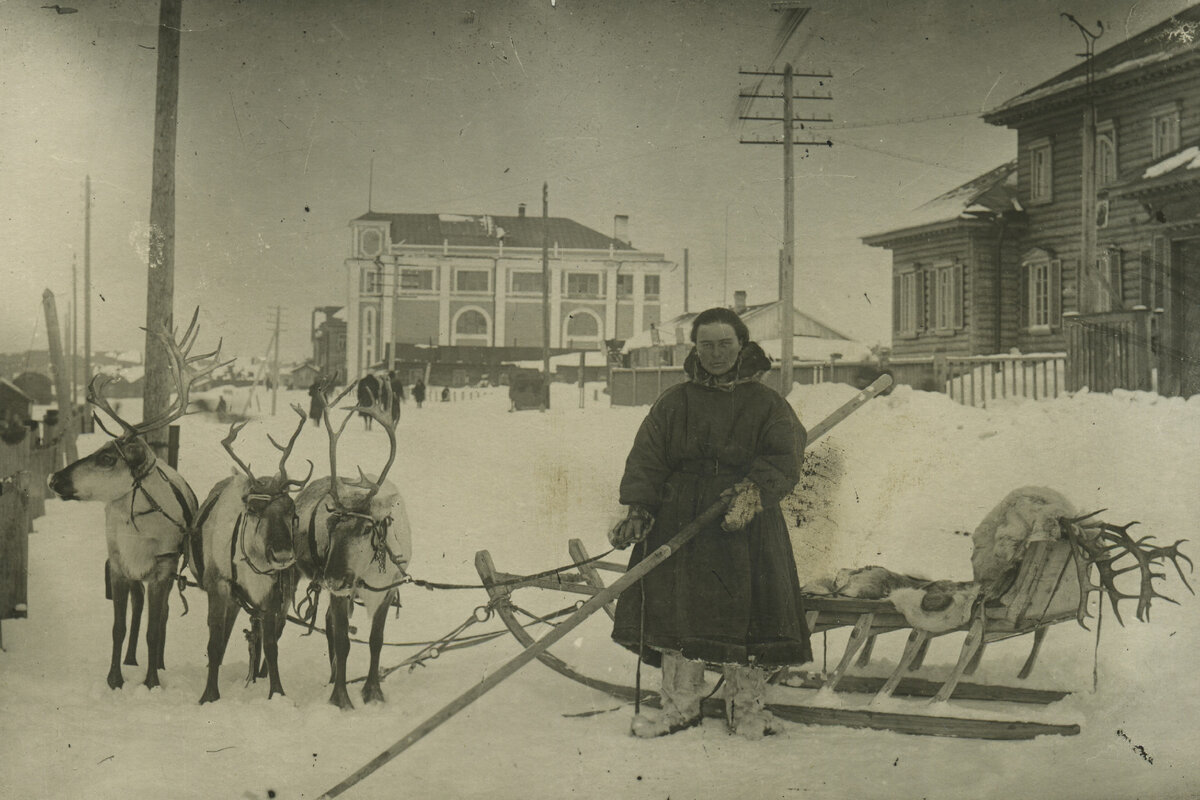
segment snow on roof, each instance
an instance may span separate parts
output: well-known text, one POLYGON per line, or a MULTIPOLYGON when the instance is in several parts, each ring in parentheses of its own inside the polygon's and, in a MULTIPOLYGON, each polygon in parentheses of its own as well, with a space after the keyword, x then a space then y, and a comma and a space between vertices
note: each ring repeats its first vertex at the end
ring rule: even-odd
MULTIPOLYGON (((552 371, 562 367, 578 367, 580 355, 579 351, 551 356, 550 361, 552 371)), ((607 365, 607 354, 600 351, 583 351, 585 358, 585 367, 602 367, 607 365)), ((542 359, 536 360, 527 360, 508 362, 521 368, 542 370, 544 363, 542 359)))
POLYGON ((896 232, 959 219, 968 220, 1008 210, 1020 210, 1016 199, 1017 185, 1017 161, 1012 160, 938 196, 898 218, 895 224, 886 231, 863 238, 872 239, 896 232))
POLYGON ((1142 176, 1145 179, 1159 177, 1179 169, 1189 170, 1194 169, 1200 169, 1200 146, 1191 146, 1146 168, 1142 176))
MULTIPOLYGON (((839 360, 845 362, 858 362, 872 359, 872 355, 868 346, 852 340, 840 340, 796 335, 793 339, 793 361, 815 361, 828 362, 832 353, 840 354, 839 360)), ((778 361, 781 356, 782 339, 758 341, 758 343, 769 357, 774 361, 778 361)))

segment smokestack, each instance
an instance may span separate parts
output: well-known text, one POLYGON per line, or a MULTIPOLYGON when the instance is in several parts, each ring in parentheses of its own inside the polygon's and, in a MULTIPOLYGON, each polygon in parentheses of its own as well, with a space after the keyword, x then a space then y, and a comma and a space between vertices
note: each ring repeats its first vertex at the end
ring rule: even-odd
POLYGON ((740 315, 746 308, 747 293, 743 290, 736 290, 734 293, 734 301, 733 310, 740 315))
POLYGON ((518 217, 523 219, 526 215, 526 206, 523 202, 518 205, 518 217))
POLYGON ((622 243, 627 245, 631 245, 628 232, 628 223, 629 219, 628 215, 614 215, 614 229, 613 238, 622 243))

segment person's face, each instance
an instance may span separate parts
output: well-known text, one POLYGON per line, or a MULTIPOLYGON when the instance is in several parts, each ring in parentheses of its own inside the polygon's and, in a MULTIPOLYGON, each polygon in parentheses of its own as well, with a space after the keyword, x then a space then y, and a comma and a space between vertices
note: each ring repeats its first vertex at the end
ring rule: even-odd
POLYGON ((697 329, 696 347, 699 360, 704 369, 714 376, 722 376, 733 368, 741 346, 734 328, 726 323, 711 323, 702 325, 697 329))

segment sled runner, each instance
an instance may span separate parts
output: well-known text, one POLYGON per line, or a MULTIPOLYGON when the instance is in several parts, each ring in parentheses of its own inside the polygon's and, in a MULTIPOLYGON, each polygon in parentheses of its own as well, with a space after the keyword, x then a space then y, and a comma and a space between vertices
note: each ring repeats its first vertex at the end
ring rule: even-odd
MULTIPOLYGON (((769 704, 776 717, 793 722, 886 730, 911 734, 989 739, 1029 739, 1043 734, 1072 735, 1079 733, 1079 725, 991 719, 961 718, 936 714, 915 714, 779 703, 769 704)), ((519 643, 528 648, 536 641, 518 617, 518 606, 511 600, 515 590, 533 587, 589 595, 597 594, 605 586, 600 571, 625 573, 625 565, 603 560, 581 565, 579 574, 567 574, 554 581, 539 579, 525 583, 520 576, 497 571, 488 551, 478 552, 475 565, 492 601, 490 605, 519 643)), ((825 609, 808 611, 810 618, 825 619, 825 628, 818 620, 816 631, 853 623, 860 630, 859 645, 842 660, 852 660, 869 636, 908 626, 903 617, 888 601, 869 601, 822 598, 825 609)), ((975 699, 1044 704, 1061 699, 1068 693, 1012 687, 999 687, 957 682, 951 690, 955 699, 975 699)), ((639 696, 634 688, 588 676, 550 652, 541 652, 536 658, 559 674, 625 701, 632 701, 639 696)), ((945 685, 915 678, 904 678, 888 688, 888 694, 929 697, 945 685)), ((853 691, 882 691, 883 679, 841 677, 837 683, 839 689, 853 691)), ((590 560, 584 545, 578 539, 570 541, 569 550, 576 564, 590 560)), ((704 703, 705 716, 724 717, 722 703, 712 698, 704 703)), ((644 689, 639 699, 650 706, 658 705, 658 694, 644 689)), ((821 688, 807 676, 800 682, 787 684, 795 688, 821 688)))

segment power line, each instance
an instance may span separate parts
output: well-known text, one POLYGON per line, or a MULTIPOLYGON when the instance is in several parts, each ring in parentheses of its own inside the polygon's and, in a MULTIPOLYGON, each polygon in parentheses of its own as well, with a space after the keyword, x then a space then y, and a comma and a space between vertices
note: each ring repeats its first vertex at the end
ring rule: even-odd
POLYGON ((842 130, 863 128, 884 127, 895 125, 911 124, 972 116, 979 116, 979 111, 962 111, 936 115, 930 115, 888 120, 839 123, 820 127, 820 130, 842 130))

